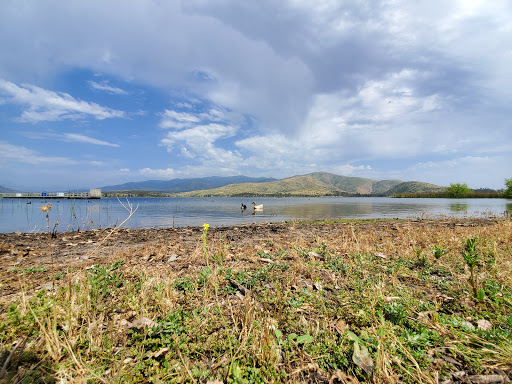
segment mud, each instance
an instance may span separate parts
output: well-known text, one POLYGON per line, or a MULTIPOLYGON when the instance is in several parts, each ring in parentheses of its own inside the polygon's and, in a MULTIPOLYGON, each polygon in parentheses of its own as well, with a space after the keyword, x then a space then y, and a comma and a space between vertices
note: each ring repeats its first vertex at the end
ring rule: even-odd
MULTIPOLYGON (((97 264, 101 265, 110 263, 114 260, 123 259, 126 266, 148 273, 165 273, 167 269, 194 268, 193 262, 202 263, 200 256, 203 251, 203 227, 184 227, 164 229, 127 229, 123 228, 74 232, 57 233, 53 236, 47 233, 0 233, 0 297, 2 301, 12 299, 12 295, 20 295, 20 290, 45 287, 53 276, 97 264)), ((255 224, 238 226, 210 227, 207 233, 208 247, 222 247, 228 250, 234 247, 254 253, 261 249, 267 252, 278 249, 290 250, 299 240, 308 243, 318 242, 318 239, 333 240, 347 226, 351 227, 363 236, 365 232, 392 232, 404 227, 452 227, 485 226, 494 224, 498 219, 486 219, 394 221, 353 221, 342 223, 301 223, 255 224)))

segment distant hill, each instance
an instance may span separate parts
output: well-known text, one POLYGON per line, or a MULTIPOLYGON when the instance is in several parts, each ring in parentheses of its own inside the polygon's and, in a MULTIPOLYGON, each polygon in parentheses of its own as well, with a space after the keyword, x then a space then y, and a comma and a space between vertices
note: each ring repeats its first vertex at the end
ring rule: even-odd
POLYGON ((419 182, 404 182, 400 180, 384 180, 380 181, 364 178, 343 176, 322 172, 311 173, 311 174, 296 176, 271 182, 234 184, 212 189, 193 191, 176 194, 176 196, 185 197, 260 196, 340 196, 363 195, 390 195, 391 190, 405 183, 406 185, 403 189, 407 189, 407 183, 414 183, 409 186, 417 188, 421 185, 431 186, 436 190, 441 187, 419 182))
POLYGON ((102 192, 131 191, 144 191, 153 192, 176 193, 199 190, 216 188, 231 184, 240 183, 257 183, 273 181, 277 179, 271 178, 255 178, 244 176, 236 176, 222 177, 214 176, 211 177, 183 179, 161 180, 150 180, 138 182, 131 182, 123 184, 101 187, 102 192))
POLYGON ((16 191, 6 187, 4 187, 0 185, 0 193, 11 193, 16 192, 16 191))
POLYGON ((388 190, 386 194, 388 195, 410 193, 420 193, 441 192, 447 189, 445 187, 439 186, 432 184, 421 182, 412 181, 408 182, 404 182, 393 187, 388 190))

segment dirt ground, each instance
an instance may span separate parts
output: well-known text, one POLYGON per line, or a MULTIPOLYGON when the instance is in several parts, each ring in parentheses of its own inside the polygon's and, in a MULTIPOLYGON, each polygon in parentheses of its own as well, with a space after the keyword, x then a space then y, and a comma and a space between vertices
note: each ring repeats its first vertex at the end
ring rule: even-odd
MULTIPOLYGON (((194 256, 202 253, 202 227, 184 227, 164 229, 132 229, 118 228, 112 233, 112 229, 57 233, 50 239, 49 233, 0 233, 0 301, 9 301, 19 294, 21 285, 26 289, 41 289, 48 283, 50 274, 65 273, 68 269, 75 270, 97 264, 104 265, 123 258, 126 267, 131 267, 149 273, 164 273, 169 270, 193 268, 194 256)), ((487 226, 495 223, 496 219, 489 218, 481 219, 394 221, 385 220, 369 221, 357 221, 330 224, 300 223, 253 224, 238 226, 212 227, 208 229, 208 246, 222 245, 227 248, 235 246, 241 249, 245 248, 254 253, 265 248, 290 249, 299 241, 310 242, 333 239, 347 226, 354 227, 361 235, 368 231, 394 232, 405 226, 418 228, 487 226)))

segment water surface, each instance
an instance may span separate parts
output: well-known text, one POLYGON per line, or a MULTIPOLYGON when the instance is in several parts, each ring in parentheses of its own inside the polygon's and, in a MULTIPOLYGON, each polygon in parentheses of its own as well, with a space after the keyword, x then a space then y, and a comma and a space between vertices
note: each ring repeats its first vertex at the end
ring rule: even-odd
MULTIPOLYGON (((512 213, 512 201, 504 199, 408 199, 357 197, 317 197, 315 198, 130 198, 128 203, 137 209, 133 216, 125 223, 123 227, 136 228, 154 228, 192 226, 199 226, 205 223, 216 226, 258 222, 276 222, 295 219, 319 219, 338 218, 347 219, 435 217, 441 215, 453 217, 477 217, 493 215, 502 215, 507 211, 512 213), (264 204, 264 210, 253 215, 252 204, 253 199, 259 204, 264 204), (247 210, 241 211, 241 203, 247 204, 247 210)), ((0 232, 39 232, 47 230, 46 214, 40 210, 41 206, 51 202, 52 208, 49 214, 51 230, 57 221, 57 232, 110 227, 118 225, 129 215, 121 203, 127 204, 126 199, 104 198, 100 200, 50 200, 0 199, 0 232)))

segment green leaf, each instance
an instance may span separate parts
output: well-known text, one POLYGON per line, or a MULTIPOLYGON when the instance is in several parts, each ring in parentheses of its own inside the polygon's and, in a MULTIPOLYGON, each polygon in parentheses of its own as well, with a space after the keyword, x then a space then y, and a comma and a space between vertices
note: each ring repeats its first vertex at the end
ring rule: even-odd
POLYGON ((360 342, 360 343, 362 342, 361 339, 352 332, 349 330, 348 332, 347 330, 349 338, 353 341, 356 342, 360 342))
POLYGON ((314 339, 312 336, 308 335, 303 335, 298 337, 297 338, 296 343, 299 344, 306 344, 311 343, 314 339))

